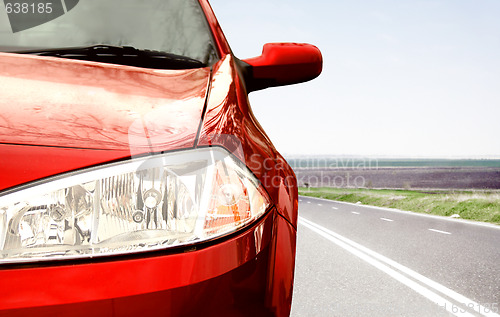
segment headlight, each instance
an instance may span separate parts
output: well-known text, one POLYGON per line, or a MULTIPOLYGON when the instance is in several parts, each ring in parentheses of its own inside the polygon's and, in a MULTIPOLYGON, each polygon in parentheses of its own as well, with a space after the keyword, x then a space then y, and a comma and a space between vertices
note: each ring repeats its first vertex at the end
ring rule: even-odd
POLYGON ((235 231, 260 217, 269 205, 269 201, 259 182, 245 166, 228 152, 218 147, 180 152, 117 163, 57 177, 31 187, 5 193, 0 198, 0 263, 75 258, 128 253, 179 246, 213 239, 235 231))

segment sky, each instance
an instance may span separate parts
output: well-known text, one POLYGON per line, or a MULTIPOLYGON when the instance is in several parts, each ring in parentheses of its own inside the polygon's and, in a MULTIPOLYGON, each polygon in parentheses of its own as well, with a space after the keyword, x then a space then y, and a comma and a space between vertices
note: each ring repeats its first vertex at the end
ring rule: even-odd
POLYGON ((271 42, 294 42, 315 44, 323 53, 323 74, 315 80, 302 84, 268 89, 250 93, 250 101, 255 115, 279 151, 286 155, 349 155, 395 157, 484 158, 500 158, 500 1, 494 0, 463 1, 459 0, 434 1, 372 0, 256 0, 248 1, 226 0, 211 0, 211 4, 235 55, 241 59, 260 55, 263 44, 271 42))

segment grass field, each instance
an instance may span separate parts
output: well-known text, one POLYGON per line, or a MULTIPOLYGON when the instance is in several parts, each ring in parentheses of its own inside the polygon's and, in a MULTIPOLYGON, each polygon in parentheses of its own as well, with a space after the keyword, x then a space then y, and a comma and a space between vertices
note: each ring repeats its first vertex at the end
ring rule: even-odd
POLYGON ((459 215, 463 219, 467 219, 492 223, 500 225, 500 191, 455 191, 437 190, 429 192, 412 190, 363 189, 337 188, 330 188, 326 187, 316 188, 306 188, 303 187, 299 188, 299 195, 309 196, 354 203, 360 202, 364 204, 429 214, 445 216, 459 215))

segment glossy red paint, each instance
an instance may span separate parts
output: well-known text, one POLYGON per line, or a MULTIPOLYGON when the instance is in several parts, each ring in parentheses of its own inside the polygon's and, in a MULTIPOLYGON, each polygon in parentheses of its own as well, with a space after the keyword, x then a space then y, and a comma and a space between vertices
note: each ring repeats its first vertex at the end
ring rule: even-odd
POLYGON ((226 55, 223 59, 214 66, 214 73, 210 87, 210 96, 207 103, 207 108, 199 138, 198 146, 220 145, 230 150, 244 162, 260 180, 274 202, 282 202, 277 206, 279 211, 295 228, 297 219, 297 187, 295 175, 285 159, 278 153, 253 114, 251 110, 243 83, 237 72, 234 58, 230 55, 226 55))
POLYGON ((275 231, 276 243, 271 252, 272 257, 269 281, 266 294, 267 304, 276 316, 288 316, 290 311, 293 288, 293 282, 295 259, 295 249, 298 202, 298 196, 296 179, 292 170, 283 157, 277 152, 250 109, 246 91, 237 71, 234 59, 231 55, 227 55, 214 66, 214 73, 210 87, 210 95, 205 116, 203 122, 198 145, 203 146, 219 145, 228 148, 244 162, 260 180, 278 209, 279 216, 275 231))
MULTIPOLYGON (((58 307, 63 310, 87 302, 86 307, 101 307, 87 304, 89 301, 98 303, 115 298, 135 296, 158 296, 157 292, 168 292, 175 294, 175 289, 191 284, 196 284, 219 276, 259 256, 247 247, 259 244, 248 240, 232 240, 233 250, 226 244, 213 246, 218 253, 195 258, 184 254, 177 254, 156 258, 87 264, 73 266, 63 265, 50 267, 0 271, 0 279, 4 290, 10 289, 9 295, 1 294, 5 299, 3 309, 12 309, 24 313, 58 307), (176 278, 162 279, 142 285, 149 277, 159 273, 160 268, 191 267, 176 278), (56 271, 58 276, 71 285, 74 292, 63 294, 63 286, 50 284, 56 271), (217 267, 218 259, 235 258, 234 253, 246 253, 246 260, 238 262, 224 261, 224 268, 217 267), (138 279, 127 280, 122 278, 126 271, 137 271, 140 266, 145 275, 137 275, 138 279), (100 289, 93 286, 96 280, 104 281, 100 289), (202 270, 196 263, 211 263, 202 270), (154 267, 146 271, 144 267, 154 267)), ((268 226, 247 235, 247 237, 259 237, 256 233, 273 236, 261 249, 284 245, 290 246, 280 251, 288 254, 286 262, 274 256, 280 252, 272 252, 265 256, 272 265, 268 266, 264 276, 254 282, 265 283, 267 304, 262 306, 281 316, 285 316, 291 300, 293 275, 294 255, 295 235, 290 235, 289 230, 295 231, 288 221, 296 222, 296 185, 290 168, 276 151, 251 112, 241 80, 236 74, 234 59, 228 54, 214 67, 214 74, 210 84, 210 95, 197 146, 222 145, 229 149, 248 165, 261 180, 273 201, 282 203, 275 205, 279 208, 274 217, 274 228, 268 226), (273 283, 275 271, 279 275, 280 283, 273 283), (283 289, 284 279, 287 275, 289 286, 283 289), (278 228, 282 226, 289 227, 288 231, 278 228)), ((10 165, 21 169, 16 171, 26 175, 25 179, 36 179, 46 175, 39 172, 54 174, 126 155, 129 153, 110 148, 106 150, 76 149, 53 147, 10 145, 1 145, 5 152, 5 168, 10 165), (54 161, 61 162, 66 161, 65 165, 53 165, 54 161), (32 154, 38 158, 28 162, 32 154)), ((25 178, 17 174, 18 178, 11 178, 10 184, 25 178)), ((13 169, 11 175, 16 175, 13 169)))
POLYGON ((45 57, 0 53, 0 84, 2 97, 0 101, 0 145, 4 154, 1 159, 0 172, 4 175, 0 183, 0 190, 37 179, 109 161, 142 154, 193 147, 206 98, 210 72, 208 68, 189 70, 156 70, 127 66, 45 57), (42 146, 36 148, 11 145, 42 146), (80 150, 70 151, 61 148, 74 148, 80 150), (38 165, 33 165, 34 161, 39 161, 38 165))
MULTIPOLYGON (((79 261, 75 263, 36 267, 4 268, 0 269, 0 299, 0 315, 30 315, 30 313, 62 311, 70 316, 103 315, 100 309, 109 306, 126 314, 109 314, 109 316, 129 316, 130 309, 143 312, 140 316, 157 316, 158 311, 151 311, 149 304, 153 303, 161 310, 182 311, 193 304, 200 310, 199 302, 193 302, 193 296, 198 292, 203 292, 207 306, 214 302, 221 302, 225 305, 218 308, 221 313, 227 308, 234 312, 245 313, 235 303, 244 302, 246 298, 236 298, 242 294, 234 293, 226 298, 218 299, 207 296, 207 291, 211 293, 224 290, 226 294, 240 283, 246 284, 250 296, 259 296, 252 293, 252 288, 261 289, 266 285, 269 253, 270 247, 276 243, 276 237, 273 233, 273 228, 278 221, 276 211, 272 210, 257 223, 235 237, 195 250, 165 255, 139 255, 132 259, 112 259, 90 263, 79 261), (208 286, 220 280, 224 280, 226 284, 220 284, 214 289, 196 288, 201 284, 208 281, 208 286), (141 297, 141 301, 132 300, 128 303, 127 298, 141 297), (182 288, 194 286, 190 293, 182 288), (167 293, 173 297, 160 296, 163 291, 167 293), (242 281, 251 277, 257 277, 254 281, 250 280, 242 281), (263 266, 256 272, 256 266, 263 266), (237 269, 241 267, 247 267, 242 271, 237 269), (83 306, 86 310, 77 310, 83 306), (116 307, 115 299, 120 305, 116 307)), ((261 306, 265 306, 262 297, 261 306)))
POLYGON ((274 262, 272 263, 274 268, 270 286, 267 297, 268 301, 268 306, 272 307, 277 316, 288 316, 290 312, 292 300, 295 262, 296 240, 296 229, 289 223, 285 221, 278 221, 276 224, 276 243, 274 248, 271 252, 274 256, 274 262))
MULTIPOLYGON (((50 306, 41 306, 23 309, 13 309, 6 312, 0 310, 0 316, 19 317, 33 316, 44 317, 64 316, 71 317, 106 316, 154 317, 161 316, 212 316, 216 317, 251 316, 267 317, 276 315, 265 306, 266 280, 270 252, 269 247, 261 251, 259 256, 235 269, 224 274, 199 283, 193 283, 188 286, 151 293, 96 301, 74 303, 50 306)), ((164 270, 158 273, 163 274, 164 270)))
MULTIPOLYGON (((251 111, 245 79, 207 0, 199 0, 212 32, 220 59, 212 68, 176 71, 154 70, 90 62, 0 53, 0 85, 3 98, 0 102, 0 170, 5 176, 0 181, 0 190, 38 179, 89 166, 149 153, 218 145, 228 149, 250 168, 267 192, 273 205, 266 215, 250 226, 230 236, 206 244, 169 251, 77 261, 0 267, 0 315, 19 316, 90 316, 96 315, 117 316, 199 315, 201 311, 206 316, 289 316, 293 286, 298 199, 295 175, 286 161, 276 150, 251 111)), ((264 48, 264 56, 246 61, 254 67, 252 77, 266 79, 273 64, 280 70, 275 78, 281 84, 286 84, 288 75, 296 82, 299 75, 290 73, 290 64, 302 64, 308 76, 321 71, 317 60, 309 61, 304 57, 316 54, 310 52, 297 57, 297 50, 283 44, 282 49, 264 48), (307 63, 317 65, 313 71, 307 63)), ((301 46, 301 50, 315 50, 308 46, 301 46)))
POLYGON ((122 159, 130 157, 130 151, 77 149, 71 148, 17 145, 7 144, 0 144, 0 171, 3 175, 0 178, 0 190, 2 190, 32 181, 59 174, 63 172, 71 171, 82 167, 96 165, 106 163, 118 159, 122 159))
POLYGON ((316 47, 310 44, 288 43, 269 43, 264 45, 261 56, 243 60, 252 66, 249 85, 251 90, 263 89, 269 87, 287 85, 299 83, 311 80, 319 76, 322 70, 322 56, 320 50, 316 47))
POLYGON ((132 154, 182 148, 193 145, 204 104, 210 72, 208 68, 189 70, 153 70, 134 67, 47 57, 41 57, 0 53, 0 76, 2 119, 0 126, 0 143, 22 144, 97 149, 130 150, 132 154), (158 118, 176 118, 176 120, 163 120, 158 118))

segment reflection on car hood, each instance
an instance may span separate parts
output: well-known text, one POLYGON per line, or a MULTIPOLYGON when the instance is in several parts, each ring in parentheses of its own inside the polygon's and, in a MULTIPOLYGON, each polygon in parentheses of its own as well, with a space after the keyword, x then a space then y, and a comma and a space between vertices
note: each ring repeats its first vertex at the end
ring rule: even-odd
POLYGON ((193 145, 200 120, 206 96, 210 70, 206 68, 187 70, 156 70, 125 66, 55 58, 0 53, 0 143, 36 145, 93 149, 131 150, 132 154, 139 152, 168 150, 193 145))
POLYGON ((193 147, 203 111, 210 78, 210 68, 184 70, 158 70, 56 58, 0 53, 0 174, 0 190, 53 175, 115 160, 148 153, 193 147))

